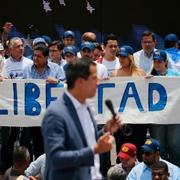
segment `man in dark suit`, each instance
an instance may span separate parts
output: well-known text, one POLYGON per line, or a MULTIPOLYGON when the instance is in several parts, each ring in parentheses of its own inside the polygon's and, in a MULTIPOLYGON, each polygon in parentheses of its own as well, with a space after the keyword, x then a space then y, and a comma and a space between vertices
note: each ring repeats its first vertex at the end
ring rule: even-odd
POLYGON ((48 180, 97 180, 102 180, 102 176, 99 170, 100 163, 98 154, 106 152, 111 150, 115 138, 111 135, 120 127, 121 123, 120 118, 117 116, 107 122, 103 129, 105 133, 97 132, 96 125, 90 109, 86 103, 86 99, 94 96, 96 92, 97 82, 97 75, 96 64, 91 59, 81 58, 80 60, 76 60, 68 66, 66 73, 67 87, 67 91, 62 96, 62 97, 52 103, 47 110, 42 123, 42 132, 44 140, 46 156, 47 157, 46 162, 45 179, 48 180), (101 135, 98 139, 98 134, 101 135))

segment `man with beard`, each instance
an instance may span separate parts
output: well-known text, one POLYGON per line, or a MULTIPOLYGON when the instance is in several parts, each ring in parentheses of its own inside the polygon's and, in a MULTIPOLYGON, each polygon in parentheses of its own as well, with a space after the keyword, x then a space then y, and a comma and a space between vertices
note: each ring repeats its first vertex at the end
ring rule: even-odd
POLYGON ((152 178, 151 167, 152 169, 153 164, 157 162, 162 161, 166 163, 168 167, 170 176, 169 175, 169 180, 176 180, 180 179, 180 168, 160 158, 160 146, 159 142, 155 139, 151 138, 148 138, 145 143, 142 147, 142 156, 143 162, 140 163, 133 168, 130 172, 127 178, 127 180, 151 180, 152 178))

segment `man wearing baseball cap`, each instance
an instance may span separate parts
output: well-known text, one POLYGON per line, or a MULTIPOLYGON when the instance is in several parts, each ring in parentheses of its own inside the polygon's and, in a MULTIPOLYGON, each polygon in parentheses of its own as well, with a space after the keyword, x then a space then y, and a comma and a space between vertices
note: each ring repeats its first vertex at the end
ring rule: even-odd
POLYGON ((160 145, 158 141, 156 139, 152 138, 148 138, 145 143, 141 148, 142 152, 142 156, 143 162, 140 163, 132 169, 128 175, 127 180, 151 180, 152 178, 152 173, 151 169, 154 163, 161 161, 165 162, 167 165, 169 170, 169 174, 170 174, 169 180, 176 180, 180 179, 180 168, 171 163, 160 158, 160 145))
POLYGON ((167 35, 166 35, 164 39, 164 46, 166 50, 165 50, 167 54, 167 55, 171 61, 173 61, 174 64, 173 69, 175 69, 179 71, 180 73, 180 52, 178 48, 179 48, 178 42, 178 38, 176 34, 171 33, 167 35))
POLYGON ((120 158, 121 163, 118 164, 114 166, 109 169, 107 175, 108 173, 108 177, 114 176, 112 175, 115 173, 117 173, 117 171, 121 172, 123 168, 124 172, 125 171, 127 177, 128 174, 135 165, 139 163, 138 162, 136 155, 137 155, 137 149, 135 145, 131 143, 124 143, 121 147, 120 151, 117 156, 119 158, 120 158))
POLYGON ((73 31, 69 30, 68 30, 64 32, 63 37, 63 42, 65 46, 71 46, 75 44, 75 33, 73 31))

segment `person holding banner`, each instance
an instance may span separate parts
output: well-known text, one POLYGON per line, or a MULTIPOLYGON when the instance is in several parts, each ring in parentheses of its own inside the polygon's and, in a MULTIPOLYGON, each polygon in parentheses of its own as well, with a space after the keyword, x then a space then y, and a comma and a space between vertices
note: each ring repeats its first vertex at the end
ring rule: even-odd
MULTIPOLYGON (((167 124, 169 125, 161 124, 152 124, 154 125, 149 125, 150 133, 151 136, 159 140, 159 141, 161 145, 161 157, 169 161, 178 166, 180 166, 180 137, 180 124, 167 124)), ((153 69, 151 73, 152 75, 159 76, 180 76, 180 73, 174 70, 167 68, 168 60, 166 52, 163 50, 158 49, 158 50, 155 51, 153 55, 153 69)))
MULTIPOLYGON (((5 170, 11 166, 12 164, 12 155, 14 147, 15 146, 20 145, 18 144, 23 145, 28 148, 29 151, 32 159, 32 155, 31 138, 30 133, 28 128, 8 127, 2 127, 2 145, 1 152, 2 162, 2 166, 0 166, 0 174, 2 173, 3 174, 5 170)), ((24 68, 30 64, 32 64, 31 60, 23 56, 24 52, 24 47, 23 42, 20 37, 15 37, 11 39, 10 40, 9 45, 10 53, 10 57, 4 61, 4 65, 2 71, 2 76, 3 78, 16 79, 22 79, 23 76, 23 72, 24 68)))
POLYGON ((112 149, 114 138, 112 134, 118 130, 121 126, 121 121, 118 115, 107 122, 103 129, 105 133, 103 131, 97 132, 97 128, 91 111, 85 99, 95 96, 98 81, 96 65, 91 59, 83 58, 76 60, 69 64, 66 73, 67 91, 58 99, 50 104, 43 119, 41 128, 44 140, 46 158, 45 179, 54 180, 64 179, 71 180, 75 179, 82 180, 103 180, 102 176, 99 170, 100 163, 99 158, 99 154, 106 152, 112 149))
MULTIPOLYGON (((58 84, 59 82, 63 82, 65 78, 64 72, 60 66, 55 63, 49 62, 48 60, 49 50, 47 46, 41 43, 42 44, 38 44, 34 47, 34 51, 33 64, 29 66, 27 66, 24 70, 24 77, 22 78, 29 79, 46 79, 46 82, 52 84, 58 84)), ((35 158, 37 158, 42 154, 44 153, 43 142, 42 136, 41 134, 40 127, 33 127, 31 128, 33 143, 33 147, 35 158)))
MULTIPOLYGON (((119 51, 118 56, 121 66, 118 70, 113 71, 113 76, 146 76, 146 74, 142 68, 137 67, 134 61, 133 53, 134 51, 132 47, 130 46, 124 45, 126 46, 122 46, 119 51)), ((120 130, 115 133, 116 143, 116 150, 118 154, 119 150, 123 143, 130 142, 134 144, 135 144, 138 149, 143 145, 146 139, 147 127, 145 124, 131 124, 130 126, 132 129, 132 134, 129 136, 124 135, 120 130)), ((141 155, 139 151, 137 155, 139 160, 141 160, 141 155)))

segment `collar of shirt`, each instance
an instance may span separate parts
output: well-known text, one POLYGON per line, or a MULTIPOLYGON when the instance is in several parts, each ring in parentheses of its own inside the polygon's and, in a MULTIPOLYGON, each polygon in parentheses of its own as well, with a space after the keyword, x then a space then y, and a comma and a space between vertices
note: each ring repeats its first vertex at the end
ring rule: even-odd
POLYGON ((23 60, 23 55, 20 60, 18 60, 14 59, 11 55, 10 58, 10 60, 13 62, 19 62, 23 60))
POLYGON ((155 50, 155 48, 151 53, 151 55, 149 57, 148 55, 143 49, 144 55, 144 56, 148 58, 152 58, 153 54, 155 50))
POLYGON ((83 107, 87 108, 89 106, 85 103, 86 104, 81 104, 78 100, 67 91, 65 92, 67 96, 71 99, 72 102, 75 107, 75 109, 79 109, 79 108, 83 107))

